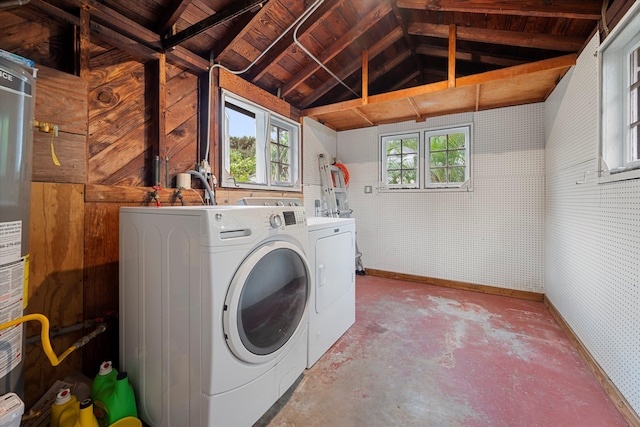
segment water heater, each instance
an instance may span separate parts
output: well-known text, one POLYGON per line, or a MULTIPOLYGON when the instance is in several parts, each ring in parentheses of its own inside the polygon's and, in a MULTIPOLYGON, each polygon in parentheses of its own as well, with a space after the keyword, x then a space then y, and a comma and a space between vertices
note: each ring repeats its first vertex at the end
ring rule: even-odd
MULTIPOLYGON (((28 275, 29 229, 30 197, 32 176, 31 171, 35 92, 34 70, 27 60, 0 50, 0 324, 21 316, 26 306, 26 279, 28 275)), ((0 395, 10 392, 23 396, 24 384, 23 378, 24 366, 24 325, 19 325, 0 331, 0 395)))

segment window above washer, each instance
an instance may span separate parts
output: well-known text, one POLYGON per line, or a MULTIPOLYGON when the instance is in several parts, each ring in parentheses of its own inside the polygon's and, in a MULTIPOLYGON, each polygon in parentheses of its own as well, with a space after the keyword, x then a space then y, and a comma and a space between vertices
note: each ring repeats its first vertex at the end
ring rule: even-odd
POLYGON ((222 91, 222 154, 223 164, 221 187, 231 187, 257 189, 276 189, 280 191, 300 191, 300 128, 299 124, 227 91, 222 91))

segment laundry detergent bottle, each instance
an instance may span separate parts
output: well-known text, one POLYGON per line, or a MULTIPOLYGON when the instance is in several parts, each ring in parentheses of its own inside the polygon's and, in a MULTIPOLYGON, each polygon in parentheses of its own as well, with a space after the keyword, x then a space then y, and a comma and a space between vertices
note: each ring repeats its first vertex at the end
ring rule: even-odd
POLYGON ((134 393, 131 385, 128 380, 128 376, 126 372, 122 372, 117 374, 115 383, 113 385, 106 383, 99 391, 94 400, 94 411, 100 427, 106 427, 125 417, 133 417, 137 418, 137 410, 134 393))
POLYGON ((54 402, 51 406, 50 419, 50 427, 60 427, 60 418, 63 412, 67 409, 69 409, 73 411, 77 411, 78 406, 78 402, 75 396, 71 392, 70 388, 64 388, 57 393, 56 398, 54 402))
POLYGON ((93 404, 91 399, 85 399, 76 407, 70 406, 65 409, 60 416, 59 421, 59 427, 99 427, 97 420, 93 412, 93 404))
POLYGON ((91 396, 94 402, 98 399, 102 392, 106 389, 112 389, 115 385, 116 379, 118 372, 112 365, 112 361, 104 361, 100 366, 99 371, 94 380, 92 385, 92 389, 91 396))

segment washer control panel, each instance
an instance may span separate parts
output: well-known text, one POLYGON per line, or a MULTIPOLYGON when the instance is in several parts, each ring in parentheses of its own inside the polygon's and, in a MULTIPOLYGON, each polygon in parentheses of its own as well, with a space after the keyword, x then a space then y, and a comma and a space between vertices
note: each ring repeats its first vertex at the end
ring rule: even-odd
POLYGON ((306 227, 306 217, 304 208, 292 207, 293 208, 288 208, 269 213, 268 222, 269 228, 277 229, 283 227, 306 227))

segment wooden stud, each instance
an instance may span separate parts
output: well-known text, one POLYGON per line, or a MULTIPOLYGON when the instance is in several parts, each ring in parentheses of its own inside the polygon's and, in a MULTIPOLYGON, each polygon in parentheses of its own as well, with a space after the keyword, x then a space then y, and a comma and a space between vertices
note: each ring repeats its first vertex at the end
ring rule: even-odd
POLYGON ((362 102, 365 106, 368 102, 368 81, 369 77, 368 68, 368 50, 364 50, 362 54, 362 102))
POLYGON ((448 87, 451 88, 456 86, 455 68, 456 52, 456 24, 449 24, 449 39, 448 62, 448 87))

